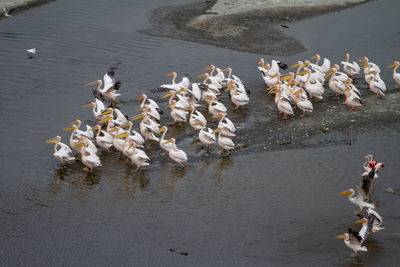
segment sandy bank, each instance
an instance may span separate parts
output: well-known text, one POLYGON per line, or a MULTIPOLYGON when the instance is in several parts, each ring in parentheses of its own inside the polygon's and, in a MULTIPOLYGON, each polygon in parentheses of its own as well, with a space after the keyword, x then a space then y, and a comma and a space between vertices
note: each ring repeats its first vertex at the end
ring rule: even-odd
MULTIPOLYGON (((19 12, 32 7, 36 6, 53 1, 55 0, 0 0, 0 10, 1 10, 5 7, 9 10, 13 8, 15 8, 15 11, 12 12, 12 15, 14 15, 19 12)), ((4 18, 3 14, 1 17, 0 15, 0 19, 4 18)))
POLYGON ((273 55, 292 55, 306 50, 295 38, 284 35, 284 25, 309 17, 316 16, 343 9, 367 2, 369 0, 340 0, 336 1, 288 0, 223 0, 212 3, 199 3, 177 6, 162 7, 154 10, 150 15, 151 28, 143 31, 148 34, 202 43, 248 52, 273 55))

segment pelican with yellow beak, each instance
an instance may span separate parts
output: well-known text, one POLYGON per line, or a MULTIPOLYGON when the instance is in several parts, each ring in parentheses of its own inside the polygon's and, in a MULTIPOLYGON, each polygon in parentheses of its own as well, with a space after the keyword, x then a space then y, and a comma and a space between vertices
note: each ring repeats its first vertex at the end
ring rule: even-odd
POLYGON ((348 196, 349 201, 353 203, 355 205, 359 207, 359 211, 355 213, 358 214, 360 214, 364 208, 370 208, 375 209, 375 204, 365 202, 364 199, 366 198, 365 196, 360 189, 361 188, 357 186, 358 194, 356 197, 354 189, 349 189, 338 194, 348 196))
POLYGON ((97 145, 106 150, 107 151, 109 151, 110 147, 114 146, 113 145, 113 137, 107 132, 103 130, 101 130, 101 126, 99 125, 95 125, 97 126, 93 127, 93 130, 97 130, 97 133, 95 138, 97 145), (101 136, 100 137, 100 132, 103 135, 101 136))
POLYGON ((223 84, 221 83, 225 80, 225 76, 222 70, 218 68, 217 69, 214 65, 210 65, 210 66, 203 69, 204 70, 211 70, 211 72, 209 74, 209 79, 214 81, 219 84, 223 84), (215 70, 217 72, 214 76, 213 74, 215 70))
POLYGON ((101 162, 98 156, 97 155, 92 153, 86 149, 86 145, 84 142, 80 142, 76 144, 74 148, 77 149, 79 148, 80 149, 81 159, 82 163, 86 166, 83 170, 84 171, 86 171, 90 169, 91 173, 93 170, 93 168, 97 167, 102 166, 101 162))
POLYGON ((214 134, 218 133, 218 138, 217 136, 218 144, 221 148, 221 149, 216 152, 219 154, 221 154, 224 150, 227 152, 227 156, 229 156, 231 153, 231 149, 232 151, 235 147, 235 145, 232 140, 228 137, 222 136, 222 129, 218 127, 218 128, 213 131, 212 134, 214 134))
POLYGON ((139 126, 141 135, 143 136, 146 141, 149 140, 159 142, 159 138, 156 137, 155 134, 159 129, 158 125, 154 123, 151 119, 149 119, 147 114, 145 113, 141 113, 143 114, 138 115, 133 118, 132 117, 132 121, 142 119, 139 126))
POLYGON ((170 138, 168 141, 164 142, 164 146, 165 145, 169 143, 172 143, 172 146, 170 146, 169 151, 169 156, 172 160, 176 162, 175 167, 178 163, 183 169, 184 167, 183 163, 186 162, 187 162, 187 156, 185 152, 184 151, 177 148, 174 148, 175 142, 176 142, 174 138, 170 138))
POLYGON ((182 87, 188 89, 189 85, 190 85, 190 81, 187 77, 183 77, 181 81, 182 82, 177 83, 175 82, 176 80, 177 74, 176 72, 172 72, 165 75, 167 77, 173 77, 172 79, 172 83, 170 84, 164 84, 160 86, 161 88, 173 90, 177 92, 181 90, 182 87))
POLYGON ((367 57, 364 57, 360 59, 357 61, 365 63, 368 67, 366 70, 364 67, 364 74, 366 74, 366 73, 374 70, 379 74, 381 71, 378 65, 372 62, 371 63, 367 57))
POLYGON ((205 145, 207 153, 208 151, 209 153, 209 146, 211 146, 215 144, 216 142, 216 137, 211 128, 207 128, 205 124, 206 123, 200 122, 198 123, 197 123, 201 128, 199 132, 199 140, 205 145))
POLYGON ((395 88, 399 88, 400 84, 400 73, 396 72, 396 71, 399 67, 400 66, 400 62, 395 60, 393 64, 388 66, 388 68, 394 68, 393 71, 393 78, 396 83, 397 83, 395 87, 395 88))
POLYGON ((191 111, 189 118, 189 122, 192 127, 196 130, 201 130, 202 128, 200 124, 201 123, 203 123, 205 125, 207 122, 206 118, 204 117, 202 113, 194 109, 196 108, 192 105, 189 110, 191 111))
POLYGON ((381 98, 385 96, 384 93, 386 90, 386 85, 379 75, 374 69, 372 72, 367 73, 367 75, 372 74, 373 76, 373 78, 369 83, 370 90, 381 98))
POLYGON ((302 97, 302 95, 304 92, 305 91, 301 88, 296 89, 298 90, 293 91, 291 95, 291 99, 295 102, 296 106, 303 112, 300 116, 300 117, 304 117, 306 114, 306 112, 312 112, 313 110, 313 106, 311 102, 306 98, 302 97))
POLYGON ((227 108, 222 103, 217 101, 216 98, 217 97, 212 97, 212 98, 208 105, 208 110, 211 115, 217 115, 221 113, 225 113, 227 112, 227 108))
POLYGON ((325 58, 324 59, 322 65, 318 65, 321 58, 319 54, 316 54, 309 59, 316 59, 315 65, 319 66, 322 71, 322 72, 326 73, 330 68, 331 67, 331 63, 329 59, 325 58))
POLYGON ((226 114, 225 113, 221 113, 212 117, 213 118, 220 118, 219 122, 218 123, 218 128, 220 128, 220 130, 223 136, 231 137, 235 136, 234 132, 236 131, 236 128, 232 121, 228 118, 226 118, 226 114))
POLYGON ((305 89, 308 93, 310 97, 310 101, 314 96, 319 101, 323 98, 324 88, 322 84, 316 79, 314 83, 313 84, 310 80, 311 71, 309 70, 307 70, 298 74, 302 75, 300 74, 307 74, 307 78, 305 83, 304 86, 305 89))
POLYGON ((239 92, 236 86, 233 82, 229 82, 227 91, 228 90, 232 92, 231 96, 231 100, 232 102, 235 106, 232 111, 236 111, 239 107, 243 107, 248 104, 249 100, 249 98, 246 93, 239 92))
POLYGON ((100 120, 103 119, 104 116, 102 114, 106 109, 103 102, 97 98, 95 98, 95 102, 91 102, 83 107, 83 108, 87 108, 92 107, 92 112, 95 118, 100 120))
POLYGON ((345 233, 341 235, 337 235, 336 237, 342 239, 344 239, 344 244, 345 242, 346 246, 353 250, 354 253, 350 256, 353 257, 357 257, 358 252, 361 251, 367 251, 367 248, 364 246, 362 246, 363 241, 361 237, 358 232, 355 231, 350 228, 348 229, 348 233, 345 233))
POLYGON ((71 148, 67 145, 61 142, 61 137, 59 136, 57 136, 53 138, 46 141, 47 144, 50 144, 55 143, 54 147, 53 152, 54 157, 60 161, 63 165, 63 166, 67 164, 69 162, 75 160, 75 157, 70 155, 72 152, 71 148), (59 145, 59 149, 58 147, 59 145))
POLYGON ((363 105, 363 103, 360 97, 355 92, 354 94, 352 90, 351 92, 351 86, 347 85, 345 90, 342 92, 344 93, 346 97, 344 103, 350 106, 352 108, 348 111, 351 112, 354 110, 359 110, 357 109, 363 105))
POLYGON ((128 148, 126 149, 130 150, 133 149, 131 154, 130 154, 129 158, 131 161, 133 165, 134 163, 137 167, 135 170, 136 173, 138 171, 140 167, 142 167, 150 165, 149 160, 150 162, 150 159, 144 151, 140 149, 136 148, 136 143, 132 142, 128 148))
POLYGON ((100 87, 103 85, 103 80, 97 80, 93 82, 86 84, 85 86, 95 85, 97 84, 98 85, 96 94, 95 92, 93 93, 97 97, 102 97, 116 103, 118 102, 117 97, 121 95, 115 92, 118 90, 120 86, 120 81, 116 81, 114 76, 115 74, 115 67, 110 67, 106 74, 105 74, 103 78, 104 82, 103 88, 100 87))
POLYGON ((204 85, 214 93, 214 94, 219 95, 220 95, 220 89, 222 88, 222 84, 221 84, 216 81, 212 79, 208 73, 204 73, 203 75, 196 76, 197 79, 204 79, 202 83, 204 85), (210 81, 210 83, 207 83, 207 81, 210 81))
POLYGON ((349 61, 349 53, 346 53, 344 57, 345 61, 342 61, 341 64, 343 65, 343 69, 345 72, 347 74, 353 77, 354 79, 354 75, 361 73, 360 72, 360 67, 357 62, 353 61, 351 64, 349 61))
MULTIPOLYGON (((163 133, 160 139, 159 143, 161 148, 165 150, 168 153, 171 147, 171 146, 175 149, 177 148, 175 144, 173 143, 168 143, 167 140, 164 139, 166 134, 168 130, 169 129, 165 126, 162 126, 156 133, 156 134, 162 132, 164 132, 163 133)), ((164 155, 166 154, 161 154, 164 155)))

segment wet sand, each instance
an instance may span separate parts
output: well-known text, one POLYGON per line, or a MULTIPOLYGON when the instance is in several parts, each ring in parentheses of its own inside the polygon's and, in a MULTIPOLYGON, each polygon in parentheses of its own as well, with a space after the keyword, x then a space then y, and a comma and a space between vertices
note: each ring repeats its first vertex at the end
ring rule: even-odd
POLYGON ((219 47, 254 53, 274 55, 292 55, 306 50, 306 48, 294 38, 285 34, 285 28, 289 24, 303 19, 349 8, 367 1, 340 1, 334 4, 329 1, 294 1, 289 8, 280 1, 259 1, 260 5, 247 1, 234 1, 228 5, 223 1, 217 1, 216 7, 211 3, 197 2, 193 4, 158 8, 152 11, 150 18, 152 28, 142 31, 148 34, 191 41, 218 46, 219 47), (267 9, 266 5, 273 6, 267 9), (276 3, 274 6, 270 2, 276 3))

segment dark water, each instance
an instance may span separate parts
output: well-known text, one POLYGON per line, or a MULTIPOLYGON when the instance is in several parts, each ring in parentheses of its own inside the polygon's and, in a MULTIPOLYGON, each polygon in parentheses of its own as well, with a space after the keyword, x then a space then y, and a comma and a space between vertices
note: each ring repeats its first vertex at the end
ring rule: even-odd
MULTIPOLYGON (((400 139, 397 122, 389 127, 380 127, 357 134, 353 144, 262 153, 234 152, 235 156, 225 159, 197 155, 198 148, 193 143, 189 129, 175 129, 170 133, 177 136, 185 131, 186 137, 178 140, 195 160, 183 170, 174 168, 154 150, 150 151, 155 160, 145 171, 136 174, 114 155, 105 155, 101 157, 104 166, 91 174, 81 173, 82 164, 75 164, 63 171, 51 154, 52 147, 43 142, 59 133, 66 142, 68 135, 59 131, 77 118, 91 124, 95 123, 90 112, 81 108, 92 99, 91 91, 82 84, 98 79, 111 64, 118 65, 117 77, 123 81, 121 109, 130 115, 136 115, 138 104, 135 100, 140 94, 168 81, 163 75, 171 71, 196 75, 202 73, 201 69, 212 63, 220 67, 230 66, 252 89, 251 104, 242 116, 240 127, 256 122, 262 114, 276 114, 272 101, 262 90, 262 81, 254 65, 260 55, 245 53, 188 42, 138 34, 138 30, 148 27, 147 16, 149 11, 160 6, 184 3, 189 1, 70 1, 60 0, 28 11, 13 18, 0 21, 1 126, 0 232, 0 265, 5 266, 32 265, 36 266, 167 265, 176 266, 199 265, 203 266, 262 265, 351 265, 357 263, 347 256, 351 253, 335 235, 343 233, 356 217, 352 214, 356 208, 337 192, 358 185, 363 155, 370 153, 387 164, 376 184, 379 211, 383 216, 385 229, 367 242, 368 252, 361 260, 366 265, 390 266, 398 262, 400 196, 385 193, 387 186, 400 191, 398 176, 400 139), (38 53, 34 60, 27 60, 24 49, 37 47, 38 53)), ((398 57, 400 35, 398 31, 398 1, 374 1, 354 8, 290 25, 287 33, 298 38, 309 49, 305 53, 282 59, 290 63, 318 52, 336 62, 348 51, 355 58, 366 55, 383 68, 398 57)), ((393 88, 390 72, 385 69, 382 74, 389 88, 393 88)))

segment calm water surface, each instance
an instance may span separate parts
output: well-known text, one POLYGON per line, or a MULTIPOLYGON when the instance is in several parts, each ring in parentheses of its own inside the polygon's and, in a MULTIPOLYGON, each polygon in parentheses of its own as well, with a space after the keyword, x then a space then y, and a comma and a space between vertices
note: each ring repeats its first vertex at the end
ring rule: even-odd
MULTIPOLYGON (((208 65, 229 66, 252 88, 251 102, 240 128, 260 114, 277 112, 272 106, 273 100, 262 91, 263 84, 254 64, 261 55, 245 53, 188 42, 144 35, 136 31, 149 27, 147 15, 153 8, 191 2, 187 1, 94 1, 60 0, 28 11, 10 19, 0 21, 0 72, 2 80, 0 87, 1 150, 0 209, 0 265, 5 266, 125 266, 189 266, 244 266, 291 265, 295 266, 352 265, 358 262, 348 257, 350 251, 335 235, 343 233, 356 217, 352 214, 356 208, 337 192, 358 185, 363 155, 370 153, 387 164, 376 184, 376 195, 386 230, 367 241, 368 253, 361 258, 361 263, 371 266, 389 266, 399 262, 398 249, 400 238, 399 223, 400 211, 399 196, 385 193, 387 186, 400 190, 398 175, 400 164, 398 124, 388 128, 378 128, 358 135, 354 144, 253 154, 236 152, 232 158, 200 157, 198 145, 192 142, 195 134, 187 128, 173 129, 170 134, 178 136, 184 132, 186 137, 177 140, 194 160, 183 170, 172 167, 167 159, 160 158, 155 146, 147 148, 155 161, 144 171, 136 173, 113 154, 101 155, 103 166, 91 174, 81 173, 82 166, 79 162, 64 171, 52 155, 52 147, 43 142, 58 134, 66 141, 69 136, 60 130, 78 117, 91 125, 95 123, 90 112, 81 108, 92 99, 91 90, 82 85, 101 77, 110 65, 118 65, 117 77, 122 80, 120 108, 131 116, 137 114, 138 104, 135 100, 140 94, 169 81, 162 75, 172 71, 197 75, 208 65), (27 61, 25 48, 38 48, 37 58, 27 61)), ((309 19, 291 25, 286 34, 297 37, 308 49, 305 53, 281 59, 290 63, 318 52, 338 63, 346 51, 354 58, 366 55, 383 68, 399 57, 398 1, 382 0, 324 16, 309 19)), ((382 74, 389 88, 393 88, 390 72, 385 69, 382 74)))

